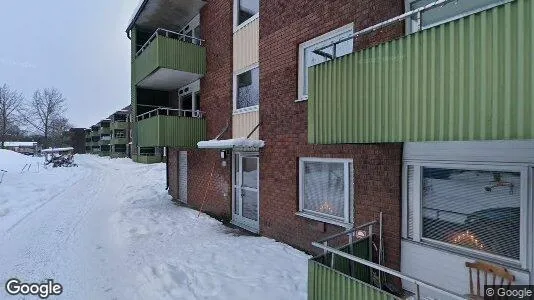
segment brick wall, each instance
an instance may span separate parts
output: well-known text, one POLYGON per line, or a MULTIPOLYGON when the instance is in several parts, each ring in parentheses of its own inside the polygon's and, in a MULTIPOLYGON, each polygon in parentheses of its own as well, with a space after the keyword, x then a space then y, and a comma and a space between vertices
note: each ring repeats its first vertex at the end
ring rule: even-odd
MULTIPOLYGON (((201 110, 205 112, 207 119, 207 138, 211 139, 216 137, 225 127, 228 121, 231 125, 232 103, 232 70, 233 4, 233 0, 208 0, 201 11, 201 24, 202 36, 205 41, 207 65, 206 75, 201 80, 201 110)), ((228 158, 226 167, 222 167, 219 150, 180 149, 188 151, 188 205, 197 209, 203 208, 203 211, 220 218, 227 219, 231 218, 231 162, 228 158)), ((174 172, 170 184, 171 196, 178 198, 178 179, 174 172)), ((179 149, 171 149, 172 157, 169 165, 172 170, 177 170, 179 149)), ((231 128, 221 137, 224 139, 231 138, 231 128)))
MULTIPOLYGON (((266 146, 260 153, 260 230, 262 234, 311 252, 317 252, 311 246, 312 241, 342 230, 342 228, 306 219, 295 215, 298 210, 298 157, 323 157, 352 158, 354 162, 355 182, 355 223, 360 224, 377 219, 380 211, 384 212, 384 240, 388 265, 396 269, 400 268, 401 174, 402 144, 332 145, 308 145, 307 140, 307 102, 293 102, 297 99, 298 65, 298 48, 299 44, 352 22, 357 30, 380 22, 404 12, 404 0, 354 0, 320 1, 298 0, 292 1, 275 0, 260 2, 260 119, 261 123, 260 138, 266 142, 266 146)), ((356 48, 361 49, 400 36, 405 32, 401 24, 361 38, 356 43, 356 48)))
POLYGON ((69 134, 69 142, 70 146, 74 148, 74 153, 81 154, 87 153, 86 152, 86 150, 85 145, 86 147, 85 137, 86 131, 85 133, 85 128, 71 128, 69 134))

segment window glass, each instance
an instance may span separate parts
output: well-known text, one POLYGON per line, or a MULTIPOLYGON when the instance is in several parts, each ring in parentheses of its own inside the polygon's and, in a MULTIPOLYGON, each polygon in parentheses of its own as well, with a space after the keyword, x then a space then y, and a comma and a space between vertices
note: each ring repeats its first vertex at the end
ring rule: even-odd
POLYGON ((516 172, 488 171, 433 168, 423 168, 423 178, 421 195, 422 203, 422 237, 515 259, 520 259, 520 173, 516 172))
POLYGON ((341 162, 330 162, 304 161, 302 173, 303 171, 302 194, 302 210, 309 212, 332 217, 343 221, 349 217, 345 215, 345 207, 349 202, 345 195, 345 189, 351 189, 345 186, 345 168, 348 164, 341 162))
POLYGON ((237 0, 239 4, 239 6, 238 25, 239 25, 246 21, 259 12, 259 0, 237 0))
MULTIPOLYGON (((499 0, 458 0, 449 2, 444 5, 438 6, 424 12, 422 15, 421 25, 425 27, 451 20, 459 15, 475 11, 499 3, 503 2, 499 0)), ((412 10, 427 5, 436 0, 419 0, 411 3, 410 5, 412 10)))
POLYGON ((255 68, 238 75, 237 76, 237 90, 236 105, 236 109, 240 109, 259 105, 259 68, 255 68))
MULTIPOLYGON (((304 48, 304 56, 302 60, 305 63, 301 66, 302 70, 301 71, 303 75, 303 91, 304 95, 307 95, 308 87, 308 68, 315 65, 328 61, 331 58, 314 53, 313 51, 326 46, 336 41, 347 37, 352 34, 352 30, 349 30, 340 34, 324 40, 318 42, 308 47, 304 48)), ((353 52, 353 41, 352 39, 337 44, 321 50, 321 51, 333 56, 334 57, 340 57, 353 52)))

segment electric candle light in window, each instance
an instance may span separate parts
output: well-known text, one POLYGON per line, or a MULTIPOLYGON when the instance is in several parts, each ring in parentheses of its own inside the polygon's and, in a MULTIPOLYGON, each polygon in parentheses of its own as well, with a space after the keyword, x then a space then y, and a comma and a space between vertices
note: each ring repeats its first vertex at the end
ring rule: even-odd
POLYGON ((460 233, 456 235, 453 237, 451 242, 455 244, 481 250, 485 247, 483 243, 473 234, 467 230, 466 232, 460 233))
POLYGON ((333 208, 328 201, 324 201, 319 208, 319 211, 325 213, 333 213, 333 208))

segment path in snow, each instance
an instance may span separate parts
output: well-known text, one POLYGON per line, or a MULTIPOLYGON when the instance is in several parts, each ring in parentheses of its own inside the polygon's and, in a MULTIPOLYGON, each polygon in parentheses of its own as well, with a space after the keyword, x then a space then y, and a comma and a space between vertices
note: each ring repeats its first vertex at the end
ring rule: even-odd
MULTIPOLYGON (((113 160, 86 155, 75 157, 80 168, 63 168, 42 170, 38 173, 8 173, 0 187, 0 212, 7 211, 0 219, 0 282, 2 286, 8 278, 15 277, 27 282, 41 281, 50 277, 64 286, 64 292, 58 299, 306 299, 307 255, 288 246, 263 237, 244 236, 205 215, 197 216, 197 212, 172 203, 165 189, 165 165, 138 165, 125 158, 113 160)), ((0 299, 8 296, 2 288, 0 299)), ((3 160, 0 154, 0 169, 3 160)))

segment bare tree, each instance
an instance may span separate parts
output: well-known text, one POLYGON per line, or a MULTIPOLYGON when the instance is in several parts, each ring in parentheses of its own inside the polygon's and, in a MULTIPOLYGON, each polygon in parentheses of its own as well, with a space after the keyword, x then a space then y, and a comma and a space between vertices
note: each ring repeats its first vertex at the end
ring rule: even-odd
POLYGON ((72 127, 68 119, 64 117, 60 117, 51 121, 50 128, 49 136, 49 140, 54 146, 58 146, 62 147, 67 145, 69 141, 68 142, 69 136, 69 131, 72 127))
POLYGON ((6 141, 8 134, 11 134, 10 129, 16 128, 16 114, 18 110, 21 106, 24 99, 21 93, 11 89, 5 84, 2 86, 0 86, 0 148, 4 148, 4 145, 6 141))
POLYGON ((34 128, 38 132, 43 135, 43 147, 49 147, 49 135, 54 131, 53 126, 58 123, 58 120, 65 118, 64 115, 66 111, 66 101, 61 92, 54 88, 48 89, 44 89, 35 91, 32 99, 25 108, 22 115, 26 122, 34 128))

